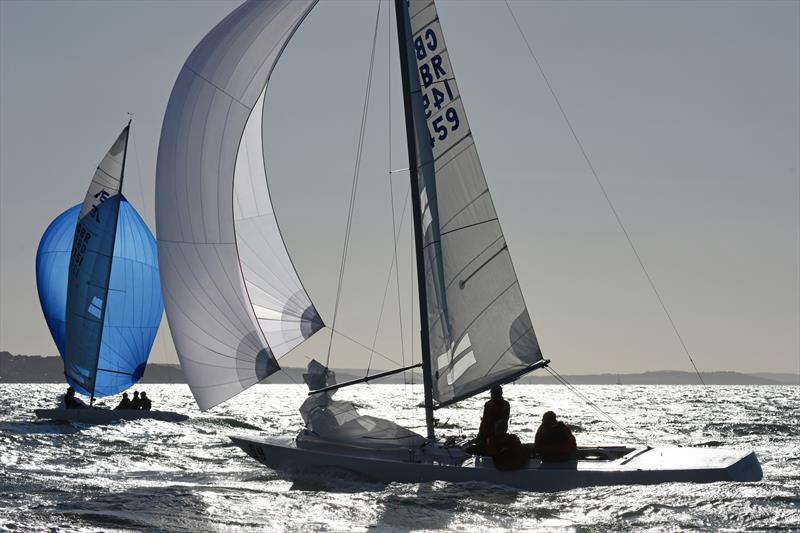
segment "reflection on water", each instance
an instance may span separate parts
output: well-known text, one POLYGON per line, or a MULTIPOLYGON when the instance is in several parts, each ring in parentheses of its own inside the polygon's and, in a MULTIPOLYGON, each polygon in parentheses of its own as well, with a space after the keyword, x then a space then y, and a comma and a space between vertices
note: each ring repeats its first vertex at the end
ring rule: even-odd
MULTIPOLYGON (((50 406, 63 387, 52 385, 0 385, 4 402, 0 409, 0 529, 45 530, 54 527, 72 530, 119 530, 168 529, 172 531, 247 530, 444 530, 448 531, 574 529, 608 530, 655 529, 800 529, 800 394, 797 387, 581 386, 580 390, 638 436, 652 443, 756 449, 765 473, 760 483, 588 488, 552 494, 535 494, 478 484, 379 484, 347 474, 333 476, 329 471, 312 473, 291 483, 250 459, 227 439, 230 434, 294 436, 302 422, 296 410, 306 396, 305 387, 289 385, 258 386, 210 412, 199 413, 185 385, 152 385, 139 387, 154 399, 154 408, 173 410, 192 416, 190 421, 178 424, 146 420, 121 422, 106 427, 36 421, 31 408, 50 406)), ((558 386, 513 385, 505 388, 512 407, 511 431, 531 442, 542 413, 551 408, 572 425, 580 445, 626 443, 631 440, 568 391, 558 386)), ((357 402, 362 412, 392 419, 410 427, 424 428, 420 389, 397 385, 372 385, 342 390, 336 396, 357 402)), ((476 433, 483 397, 438 412, 441 436, 476 433)))

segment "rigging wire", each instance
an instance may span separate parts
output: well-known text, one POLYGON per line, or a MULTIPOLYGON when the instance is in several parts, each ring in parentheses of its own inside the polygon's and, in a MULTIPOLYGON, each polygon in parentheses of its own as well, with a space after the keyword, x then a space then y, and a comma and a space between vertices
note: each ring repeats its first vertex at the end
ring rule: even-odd
POLYGON ((334 311, 331 327, 331 334, 329 340, 325 366, 329 367, 333 337, 333 333, 338 313, 345 270, 354 210, 356 194, 360 171, 369 103, 374 66, 374 62, 380 16, 381 2, 378 2, 376 17, 374 28, 368 73, 357 149, 355 166, 353 176, 342 254, 334 311))
MULTIPOLYGON (((369 374, 373 354, 379 352, 375 352, 375 348, 384 310, 389 288, 391 281, 392 269, 399 269, 399 264, 396 249, 396 244, 401 233, 407 209, 408 201, 410 194, 410 186, 407 190, 399 223, 399 227, 395 234, 395 252, 387 274, 387 278, 384 290, 383 297, 378 317, 375 333, 373 338, 370 357, 367 366, 367 376, 369 374)), ((403 359, 402 366, 406 366, 403 359)), ((401 333, 402 336, 402 328, 401 333)))
MULTIPOLYGON (((396 266, 395 271, 400 337, 401 355, 401 362, 405 368, 405 349, 404 334, 402 314, 402 304, 400 286, 399 263, 397 259, 397 251, 398 231, 396 227, 395 210, 392 177, 392 156, 391 116, 392 112, 391 105, 391 62, 389 61, 387 70, 388 74, 388 162, 387 182, 389 186, 392 222, 393 254, 393 262, 396 266)), ((387 32, 389 37, 389 53, 391 57, 391 14, 389 9, 389 31, 387 32)), ((403 374, 404 390, 407 396, 407 380, 405 374, 403 374)))
POLYGON ((634 439, 645 445, 647 444, 645 440, 637 436, 593 402, 581 392, 550 366, 546 366, 545 369, 555 379, 565 386, 582 400, 612 423, 615 426, 620 429, 634 439))
POLYGON ((508 1, 503 0, 535 64, 558 108, 568 128, 602 193, 618 225, 625 237, 638 262, 640 267, 670 324, 683 350, 688 358, 700 381, 704 386, 706 385, 700 372, 663 299, 645 265, 632 239, 598 175, 581 141, 573 127, 552 86, 521 27, 508 1))

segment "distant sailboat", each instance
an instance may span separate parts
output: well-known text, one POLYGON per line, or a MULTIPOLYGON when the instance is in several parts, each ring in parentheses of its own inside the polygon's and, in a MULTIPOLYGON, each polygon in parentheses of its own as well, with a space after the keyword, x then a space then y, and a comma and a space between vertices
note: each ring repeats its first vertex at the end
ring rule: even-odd
MULTIPOLYGON (((112 395, 126 390, 141 379, 159 326, 163 310, 155 240, 145 223, 121 192, 130 126, 129 122, 98 166, 83 203, 68 209, 52 222, 41 239, 36 260, 37 286, 43 312, 54 341, 63 360, 66 381, 81 394, 94 398, 112 395)), ((171 414, 155 411, 113 411, 105 409, 41 409, 35 411, 38 417, 96 422, 105 422, 122 418, 174 418, 171 414)))
MULTIPOLYGON (((312 363, 305 378, 313 393, 300 410, 308 426, 294 439, 231 438, 236 444, 261 463, 285 472, 330 467, 348 469, 380 481, 490 481, 529 490, 556 490, 589 485, 639 484, 675 481, 760 480, 761 468, 753 452, 625 446, 583 449, 583 460, 552 464, 533 458, 527 468, 512 472, 498 472, 488 457, 470 456, 459 447, 435 440, 433 411, 468 398, 549 364, 542 356, 488 188, 451 65, 433 0, 395 0, 408 144, 421 326, 422 363, 380 375, 422 366, 427 433, 425 438, 390 421, 355 415, 351 404, 331 399, 333 374, 321 364, 312 363)), ((206 35, 188 58, 174 86, 163 123, 157 166, 157 230, 167 314, 181 363, 200 408, 208 409, 279 370, 278 359, 324 325, 303 288, 280 238, 267 187, 261 135, 263 106, 269 78, 284 48, 317 0, 246 1, 206 35)))

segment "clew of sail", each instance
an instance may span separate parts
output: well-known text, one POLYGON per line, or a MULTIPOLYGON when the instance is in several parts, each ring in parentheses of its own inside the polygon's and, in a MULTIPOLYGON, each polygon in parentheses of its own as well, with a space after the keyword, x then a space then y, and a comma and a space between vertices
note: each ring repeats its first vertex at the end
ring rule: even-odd
POLYGON ((130 124, 125 127, 97 167, 78 215, 71 250, 68 276, 65 321, 65 346, 64 359, 66 376, 80 392, 94 396, 100 351, 109 292, 109 288, 121 197, 121 190, 130 124))
POLYGON ((237 8, 205 36, 188 58, 175 83, 164 118, 157 160, 156 210, 159 259, 168 320, 181 365, 200 409, 207 409, 221 403, 279 370, 278 359, 324 326, 299 279, 281 237, 269 195, 262 149, 262 109, 269 77, 287 43, 317 0, 248 1, 237 8))
POLYGON ((506 382, 539 366, 542 356, 484 175, 456 81, 433 0, 410 0, 407 4, 405 34, 411 36, 404 49, 408 57, 412 118, 417 158, 416 165, 419 188, 429 334, 430 366, 433 398, 442 406, 470 397, 498 383, 506 382))

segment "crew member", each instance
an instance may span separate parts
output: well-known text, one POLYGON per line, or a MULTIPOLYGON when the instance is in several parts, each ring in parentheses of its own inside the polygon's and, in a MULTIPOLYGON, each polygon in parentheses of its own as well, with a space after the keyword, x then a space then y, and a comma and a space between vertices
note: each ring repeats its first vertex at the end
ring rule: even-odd
POLYGON ((556 415, 553 411, 546 411, 543 416, 541 424, 536 433, 534 444, 534 449, 537 454, 541 456, 542 460, 553 462, 564 461, 575 458, 577 450, 576 441, 574 436, 568 426, 562 422, 557 420, 556 415))
POLYGON ((127 392, 123 392, 122 398, 120 402, 115 408, 115 410, 130 410, 131 408, 131 400, 130 400, 127 392))
POLYGON ((140 396, 141 405, 140 409, 146 411, 150 411, 151 409, 151 405, 152 405, 150 400, 147 396, 145 392, 142 392, 140 396))
POLYGON ((499 420, 494 427, 493 435, 487 438, 486 443, 486 450, 491 457, 496 468, 501 471, 509 471, 519 469, 523 467, 529 462, 530 456, 529 449, 525 447, 517 436, 507 432, 508 428, 507 420, 499 420))

